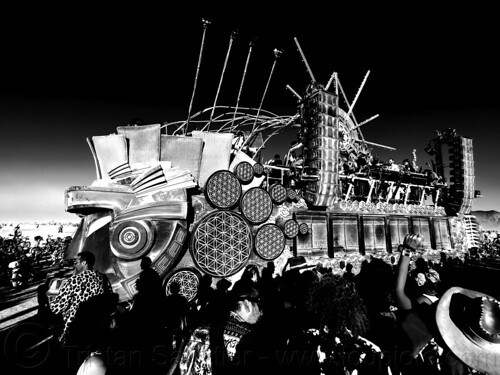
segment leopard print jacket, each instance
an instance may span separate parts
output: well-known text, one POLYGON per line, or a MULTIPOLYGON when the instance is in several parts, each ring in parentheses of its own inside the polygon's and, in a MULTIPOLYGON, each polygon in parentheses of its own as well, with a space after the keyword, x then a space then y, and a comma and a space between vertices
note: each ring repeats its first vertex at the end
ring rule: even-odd
POLYGON ((68 328, 74 319, 79 306, 83 302, 96 295, 102 294, 111 290, 111 286, 106 276, 94 270, 86 270, 66 280, 55 298, 51 301, 50 306, 52 312, 56 314, 61 314, 64 322, 64 326, 59 337, 61 344, 65 344, 68 328))

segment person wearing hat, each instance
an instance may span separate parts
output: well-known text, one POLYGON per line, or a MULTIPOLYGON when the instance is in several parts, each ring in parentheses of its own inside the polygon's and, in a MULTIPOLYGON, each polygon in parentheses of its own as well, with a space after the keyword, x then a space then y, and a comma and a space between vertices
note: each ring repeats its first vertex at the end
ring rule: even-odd
POLYGON ((216 317, 208 323, 196 328, 187 341, 183 349, 179 365, 179 371, 180 375, 235 373, 237 368, 243 365, 243 359, 236 355, 238 343, 252 332, 262 315, 262 301, 256 287, 246 283, 233 286, 230 292, 230 309, 216 317))
POLYGON ((500 374, 500 302, 494 298, 479 292, 473 291, 458 287, 451 287, 440 297, 430 304, 424 300, 410 299, 405 292, 405 288, 411 256, 421 244, 423 239, 420 234, 408 234, 398 249, 401 253, 397 269, 395 294, 397 306, 399 310, 400 324, 406 339, 406 345, 398 355, 410 354, 412 359, 417 361, 412 361, 410 367, 404 366, 401 373, 421 373, 423 369, 418 367, 418 359, 429 343, 435 342, 443 351, 439 358, 441 373, 458 374, 466 374, 471 369, 487 374, 500 374))

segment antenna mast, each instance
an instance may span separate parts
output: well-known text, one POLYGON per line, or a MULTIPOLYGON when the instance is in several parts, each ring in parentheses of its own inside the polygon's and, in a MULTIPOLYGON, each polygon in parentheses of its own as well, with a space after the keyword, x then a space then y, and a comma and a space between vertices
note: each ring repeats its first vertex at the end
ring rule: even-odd
POLYGON ((315 82, 316 82, 316 80, 312 72, 306 59, 304 54, 296 37, 294 37, 294 40, 297 46, 298 50, 301 55, 303 61, 310 76, 312 81, 315 82))
POLYGON ((358 89, 358 91, 353 101, 349 107, 348 114, 347 112, 347 117, 349 117, 352 112, 353 109, 356 102, 359 97, 361 91, 363 87, 366 82, 368 76, 370 72, 369 70, 368 70, 364 78, 362 83, 358 89))
POLYGON ((222 83, 225 71, 229 57, 233 41, 237 35, 238 34, 237 30, 231 32, 229 45, 224 64, 220 79, 218 88, 216 94, 209 121, 207 125, 206 124, 207 131, 208 131, 213 118, 214 112, 215 110, 218 97, 222 83))
POLYGON ((188 112, 188 118, 186 124, 185 124, 183 133, 184 135, 186 134, 190 119, 194 97, 197 85, 198 76, 200 68, 202 57, 202 56, 204 45, 206 30, 208 26, 211 22, 209 20, 203 19, 202 18, 203 28, 203 32, 202 39, 199 56, 197 68, 195 78, 193 90, 188 112))
POLYGON ((255 43, 256 38, 255 37, 250 41, 249 45, 249 49, 247 57, 242 78, 235 108, 231 126, 230 130, 231 132, 233 131, 234 123, 239 104, 241 94, 248 66, 252 50, 255 43))

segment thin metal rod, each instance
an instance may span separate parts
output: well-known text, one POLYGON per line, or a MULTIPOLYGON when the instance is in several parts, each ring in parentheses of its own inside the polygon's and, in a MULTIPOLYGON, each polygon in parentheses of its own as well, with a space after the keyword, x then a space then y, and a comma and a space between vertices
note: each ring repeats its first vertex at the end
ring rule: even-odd
MULTIPOLYGON (((350 107, 352 105, 350 105, 342 86, 340 83, 341 82, 337 80, 337 85, 340 90, 345 101, 348 106, 350 107)), ((357 121, 353 113, 352 115, 351 113, 352 119, 355 125, 354 129, 357 129, 358 126, 357 121)), ((358 130, 358 133, 362 140, 364 141, 364 137, 361 131, 362 130, 358 130)), ((346 115, 346 119, 349 119, 348 115, 347 117, 346 115)))
MULTIPOLYGON (((275 57, 270 73, 268 79, 262 98, 256 115, 255 121, 252 128, 251 134, 253 134, 255 129, 264 100, 269 86, 270 81, 272 76, 278 59, 282 53, 282 51, 277 49, 274 49, 274 53, 275 57)), ((241 146, 240 149, 245 145, 250 137, 248 137, 241 146)))
POLYGON ((355 129, 356 129, 362 126, 378 117, 379 117, 379 114, 377 114, 365 120, 360 123, 356 124, 358 125, 352 128, 355 129))
POLYGON ((298 114, 296 114, 288 120, 286 124, 278 128, 273 132, 266 138, 255 152, 252 158, 253 159, 255 159, 255 157, 259 152, 265 145, 270 138, 271 138, 280 131, 294 122, 300 115, 298 114))
POLYGON ((230 37, 229 45, 224 63, 223 69, 221 75, 218 88, 216 94, 209 121, 207 125, 206 126, 206 130, 208 131, 213 118, 214 113, 220 90, 224 76, 225 71, 229 57, 233 41, 237 35, 237 31, 232 31, 230 37))
POLYGON ((365 143, 368 144, 379 147, 384 148, 391 150, 396 150, 396 148, 375 143, 360 139, 353 139, 354 141, 359 142, 365 143))
POLYGON ((232 133, 233 129, 234 123, 239 104, 240 99, 243 86, 250 58, 256 38, 254 38, 250 41, 249 45, 249 49, 246 61, 242 78, 238 95, 235 109, 231 126, 230 130, 232 133))
POLYGON ((302 100, 302 97, 292 88, 288 85, 286 85, 286 88, 292 92, 292 94, 293 94, 299 99, 297 100, 302 100))
POLYGON ((306 68, 313 82, 316 82, 316 80, 305 57, 298 41, 296 37, 294 37, 295 42, 297 46, 298 50, 301 55, 302 59, 306 66, 306 68))
POLYGON ((336 79, 337 73, 334 71, 331 76, 326 86, 325 85, 325 90, 328 90, 330 86, 335 79, 336 82, 336 79))
POLYGON ((205 38, 206 31, 208 26, 211 22, 205 19, 202 19, 203 27, 203 32, 198 62, 193 89, 192 96, 190 102, 188 113, 188 116, 186 124, 184 126, 183 124, 184 128, 183 134, 185 135, 187 131, 187 127, 188 128, 191 115, 192 107, 196 90, 198 77, 201 63, 204 46, 205 38))
POLYGON ((365 84, 370 71, 368 70, 364 78, 362 83, 358 89, 358 91, 352 103, 349 108, 347 115, 348 118, 352 112, 353 108, 359 97, 361 91, 365 84))

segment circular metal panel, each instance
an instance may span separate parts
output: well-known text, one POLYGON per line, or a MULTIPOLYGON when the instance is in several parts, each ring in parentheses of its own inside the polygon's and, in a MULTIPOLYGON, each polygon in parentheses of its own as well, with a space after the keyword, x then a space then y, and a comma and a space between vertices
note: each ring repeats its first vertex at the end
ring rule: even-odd
POLYGON ((301 223, 299 226, 299 233, 303 235, 308 234, 309 230, 309 227, 307 223, 301 223))
POLYGON ((269 261, 273 260, 279 257, 283 251, 285 246, 285 237, 283 231, 275 224, 269 223, 265 224, 258 229, 255 235, 255 250, 258 255, 263 259, 269 261))
POLYGON ((287 193, 287 196, 288 200, 292 201, 296 201, 298 198, 297 192, 293 189, 292 188, 288 188, 286 189, 287 193))
POLYGON ((241 184, 237 177, 232 172, 225 170, 221 170, 213 173, 208 179, 206 183, 205 192, 207 200, 213 207, 221 209, 226 209, 234 207, 238 202, 241 196, 242 191, 241 184))
POLYGON ((188 300, 186 301, 190 302, 195 299, 198 293, 200 283, 201 275, 199 271, 193 268, 184 268, 175 271, 171 276, 169 276, 165 284, 165 291, 166 295, 171 295, 170 288, 173 282, 177 282, 180 286, 180 290, 179 294, 184 296, 188 300))
POLYGON ((254 176, 254 171, 252 166, 249 162, 245 161, 243 161, 238 164, 237 165, 235 169, 235 174, 241 183, 246 184, 251 182, 254 176))
POLYGON ((271 198, 269 194, 265 189, 258 187, 254 187, 245 192, 242 197, 240 204, 240 210, 243 215, 250 223, 255 224, 259 224, 265 222, 270 216, 272 212, 273 208, 273 204, 271 198))
POLYGON ((138 259, 149 251, 154 241, 155 235, 154 227, 148 222, 140 220, 136 221, 125 221, 118 224, 112 231, 110 239, 112 252, 120 259, 131 260, 138 259))
POLYGON ((264 174, 264 166, 260 163, 255 163, 253 166, 254 175, 256 176, 260 176, 264 174))
POLYGON ((199 268, 206 273, 214 277, 227 277, 236 273, 246 265, 251 255, 251 251, 253 247, 253 237, 249 225, 240 214, 230 211, 216 211, 209 214, 199 221, 192 233, 191 244, 190 249, 193 260, 199 268))
POLYGON ((280 204, 284 202, 287 198, 287 189, 281 184, 274 184, 269 187, 269 193, 273 202, 277 204, 280 204))
POLYGON ((286 237, 289 238, 293 238, 297 236, 299 232, 299 225, 296 220, 290 219, 284 223, 283 231, 286 237))

